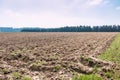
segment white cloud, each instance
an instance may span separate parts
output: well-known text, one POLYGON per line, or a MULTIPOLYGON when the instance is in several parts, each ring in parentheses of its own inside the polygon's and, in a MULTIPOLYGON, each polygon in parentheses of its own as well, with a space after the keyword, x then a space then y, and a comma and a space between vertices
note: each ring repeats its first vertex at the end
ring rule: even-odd
POLYGON ((104 1, 102 0, 90 0, 88 1, 89 5, 93 6, 98 5, 99 5, 104 1))
MULTIPOLYGON (((7 0, 3 0, 4 2, 5 3, 0 3, 0 11, 1 11, 0 16, 0 26, 10 26, 17 27, 30 26, 37 27, 35 26, 46 27, 56 27, 76 25, 96 25, 110 23, 114 23, 113 20, 112 18, 111 20, 113 21, 109 22, 106 22, 109 21, 110 19, 108 21, 107 19, 108 18, 113 17, 108 15, 104 15, 103 14, 106 10, 106 14, 108 13, 109 14, 110 9, 104 10, 103 10, 98 6, 103 6, 103 8, 106 4, 109 5, 110 5, 110 0, 11 0, 13 1, 7 0), (105 18, 106 16, 106 21, 105 18)), ((117 10, 119 10, 120 9, 118 6, 117 10)), ((113 18, 115 18, 114 16, 113 18)), ((115 22, 117 22, 116 20, 115 22)))
POLYGON ((117 9, 115 10, 120 10, 120 6, 119 6, 115 8, 117 9))
POLYGON ((39 13, 33 14, 35 13, 28 13, 30 14, 24 13, 19 13, 9 10, 5 11, 4 10, 4 15, 0 16, 3 19, 1 20, 0 21, 0 26, 6 26, 21 27, 29 26, 38 27, 59 27, 77 25, 94 25, 101 24, 102 22, 102 20, 99 20, 94 18, 86 17, 77 17, 67 16, 63 16, 63 15, 51 12, 44 12, 37 14, 39 13))
POLYGON ((108 0, 104 0, 103 4, 106 5, 106 4, 110 4, 111 5, 110 1, 108 0))
POLYGON ((102 6, 108 4, 110 2, 107 0, 87 0, 87 2, 83 5, 87 8, 98 6, 102 6))

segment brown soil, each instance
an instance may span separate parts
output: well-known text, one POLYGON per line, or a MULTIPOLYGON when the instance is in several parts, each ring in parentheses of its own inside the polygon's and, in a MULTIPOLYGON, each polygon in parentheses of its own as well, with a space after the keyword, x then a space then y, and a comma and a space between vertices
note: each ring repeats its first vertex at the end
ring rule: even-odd
POLYGON ((113 40, 117 33, 0 33, 0 80, 7 80, 11 79, 16 80, 20 80, 19 78, 17 79, 13 76, 13 72, 18 72, 22 75, 21 76, 25 75, 29 76, 34 80, 71 80, 72 76, 76 74, 89 74, 94 73, 94 68, 96 65, 99 69, 99 72, 96 72, 105 79, 107 78, 104 75, 104 71, 109 70, 113 68, 115 68, 115 64, 110 62, 103 61, 96 58, 97 54, 98 55, 106 49, 110 44, 112 40, 113 40))

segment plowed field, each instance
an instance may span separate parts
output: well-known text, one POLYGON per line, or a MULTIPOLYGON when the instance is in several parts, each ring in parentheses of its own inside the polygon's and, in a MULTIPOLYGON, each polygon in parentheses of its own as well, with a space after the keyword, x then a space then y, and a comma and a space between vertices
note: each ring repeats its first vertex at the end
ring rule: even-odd
POLYGON ((100 60, 96 58, 96 56, 103 52, 110 44, 114 39, 117 33, 0 33, 0 80, 21 80, 21 78, 25 76, 29 76, 32 80, 71 80, 74 75, 83 74, 91 74, 95 73, 102 77, 103 79, 107 79, 102 70, 107 69, 106 67, 115 67, 113 63, 100 60), (95 68, 96 65, 98 69, 98 72, 95 72, 94 68, 95 68), (16 73, 17 75, 19 77, 16 77, 16 73))

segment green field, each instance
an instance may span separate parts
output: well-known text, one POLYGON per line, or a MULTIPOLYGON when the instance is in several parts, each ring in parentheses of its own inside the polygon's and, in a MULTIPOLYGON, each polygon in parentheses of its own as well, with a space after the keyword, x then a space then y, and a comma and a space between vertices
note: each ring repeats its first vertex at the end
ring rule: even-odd
MULTIPOLYGON (((106 50, 102 53, 101 54, 100 56, 99 54, 99 58, 103 60, 110 61, 114 63, 119 67, 120 67, 120 32, 115 38, 111 44, 110 47, 106 48, 108 49, 106 50)), ((120 80, 120 70, 118 69, 119 70, 114 69, 112 70, 116 73, 109 73, 111 72, 108 73, 107 71, 106 75, 112 77, 113 77, 114 80, 120 80)))
POLYGON ((113 42, 111 43, 110 47, 99 56, 99 58, 105 60, 114 62, 118 64, 120 64, 120 34, 118 34, 115 38, 113 42))

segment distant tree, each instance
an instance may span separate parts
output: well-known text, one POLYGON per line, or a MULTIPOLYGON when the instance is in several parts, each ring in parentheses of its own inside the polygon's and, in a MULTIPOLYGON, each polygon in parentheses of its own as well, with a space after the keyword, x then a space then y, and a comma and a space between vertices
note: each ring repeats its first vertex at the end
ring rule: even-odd
POLYGON ((89 26, 85 26, 79 25, 81 26, 69 26, 58 28, 24 28, 20 31, 23 32, 120 32, 120 25, 110 25, 96 26, 92 26, 94 27, 89 26))

